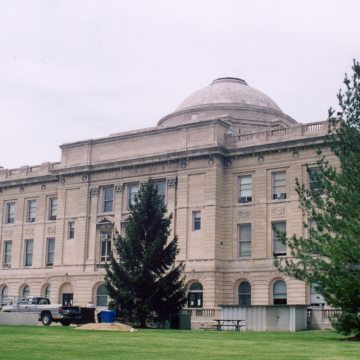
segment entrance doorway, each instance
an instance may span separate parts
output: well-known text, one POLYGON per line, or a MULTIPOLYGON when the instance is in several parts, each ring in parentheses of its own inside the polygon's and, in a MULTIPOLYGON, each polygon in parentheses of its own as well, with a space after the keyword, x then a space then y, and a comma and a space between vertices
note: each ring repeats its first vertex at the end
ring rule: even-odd
POLYGON ((62 305, 65 306, 72 306, 73 302, 73 293, 63 293, 62 298, 62 305))

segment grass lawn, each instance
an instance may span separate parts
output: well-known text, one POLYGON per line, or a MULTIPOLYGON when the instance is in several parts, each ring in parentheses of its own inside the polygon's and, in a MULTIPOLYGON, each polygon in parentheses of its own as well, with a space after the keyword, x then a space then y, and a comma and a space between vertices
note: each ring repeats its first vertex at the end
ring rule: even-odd
POLYGON ((140 330, 135 333, 130 333, 103 331, 85 331, 77 330, 73 327, 49 326, 4 326, 0 327, 0 360, 20 359, 43 360, 59 359, 63 360, 72 359, 92 359, 103 360, 118 359, 165 360, 179 359, 184 360, 211 359, 236 359, 281 360, 304 359, 313 360, 324 359, 328 360, 337 359, 360 359, 360 343, 351 341, 343 341, 343 337, 331 331, 307 331, 296 333, 258 333, 234 332, 162 330, 140 330))

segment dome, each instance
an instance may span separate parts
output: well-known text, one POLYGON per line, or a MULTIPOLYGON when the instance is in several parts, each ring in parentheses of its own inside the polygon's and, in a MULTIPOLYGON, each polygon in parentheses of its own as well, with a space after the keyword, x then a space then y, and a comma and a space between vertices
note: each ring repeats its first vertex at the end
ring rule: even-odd
POLYGON ((219 78, 213 81, 210 85, 195 92, 180 103, 176 110, 177 111, 183 110, 191 108, 196 108, 209 105, 234 104, 238 105, 262 107, 273 109, 281 112, 281 110, 277 104, 267 96, 261 92, 251 87, 242 79, 229 77, 219 78))
POLYGON ((239 78, 231 77, 223 77, 215 80, 208 86, 196 91, 182 101, 174 112, 164 117, 158 122, 158 126, 173 126, 197 122, 214 119, 227 118, 231 119, 232 123, 236 123, 250 127, 254 126, 258 128, 271 127, 277 126, 284 127, 288 127, 297 123, 295 120, 283 113, 279 106, 270 98, 260 91, 249 86, 246 81, 239 78))

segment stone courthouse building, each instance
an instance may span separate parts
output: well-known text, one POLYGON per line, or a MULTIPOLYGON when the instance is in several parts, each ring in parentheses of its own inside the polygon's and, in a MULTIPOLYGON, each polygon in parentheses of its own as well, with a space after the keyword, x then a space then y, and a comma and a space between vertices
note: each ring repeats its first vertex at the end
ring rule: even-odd
POLYGON ((162 118, 155 127, 127 132, 111 134, 107 137, 63 144, 60 162, 0 170, 0 296, 3 302, 13 296, 41 295, 49 297, 52 301, 84 305, 91 301, 102 307, 107 303, 107 294, 103 285, 104 269, 112 244, 112 235, 115 229, 123 231, 129 216, 129 206, 139 188, 139 184, 151 178, 157 182, 160 195, 164 197, 169 213, 173 213, 172 233, 178 235, 180 252, 177 259, 186 263, 186 281, 189 293, 187 307, 212 315, 219 304, 314 304, 320 295, 313 294, 310 285, 287 277, 276 271, 273 265, 274 256, 289 256, 287 246, 279 241, 273 231, 273 225, 290 233, 307 235, 295 188, 295 178, 313 187, 317 182, 306 172, 306 164, 316 169, 316 149, 323 144, 327 128, 327 122, 301 124, 282 112, 279 106, 267 96, 237 78, 219 78, 206 87, 195 92, 183 101, 174 112, 162 118))

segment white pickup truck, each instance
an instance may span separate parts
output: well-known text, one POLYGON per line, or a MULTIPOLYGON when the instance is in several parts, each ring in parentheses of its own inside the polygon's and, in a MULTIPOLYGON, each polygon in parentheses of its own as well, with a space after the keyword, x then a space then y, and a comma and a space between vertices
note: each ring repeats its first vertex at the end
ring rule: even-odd
POLYGON ((39 314, 39 320, 41 320, 43 324, 47 326, 53 322, 60 322, 64 326, 68 326, 72 323, 76 323, 81 321, 81 308, 76 306, 63 306, 60 304, 50 304, 49 298, 41 297, 25 297, 18 300, 14 299, 11 304, 5 306, 0 310, 3 312, 30 312, 39 314))

